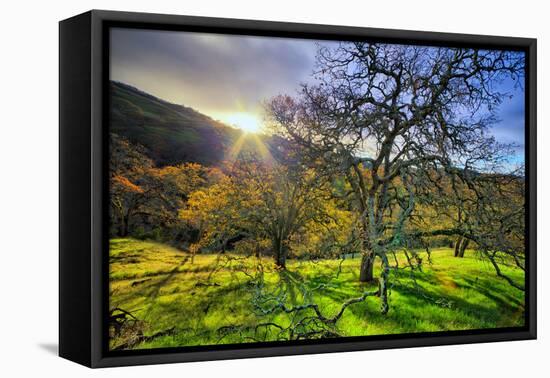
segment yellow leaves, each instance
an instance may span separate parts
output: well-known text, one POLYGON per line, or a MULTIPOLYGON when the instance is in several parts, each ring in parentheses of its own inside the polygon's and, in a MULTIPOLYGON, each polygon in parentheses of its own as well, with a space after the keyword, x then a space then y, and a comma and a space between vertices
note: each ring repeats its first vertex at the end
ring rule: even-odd
POLYGON ((197 163, 186 163, 175 166, 167 166, 160 168, 155 168, 151 174, 155 176, 166 185, 170 185, 177 190, 185 194, 190 193, 205 185, 207 182, 208 168, 204 167, 197 163))
POLYGON ((198 253, 201 246, 199 243, 193 243, 189 245, 188 250, 192 255, 194 255, 198 253))
POLYGON ((204 187, 195 191, 190 194, 185 208, 179 210, 179 218, 188 221, 198 226, 204 227, 217 222, 221 216, 231 220, 231 213, 235 211, 229 205, 235 191, 233 182, 226 176, 221 176, 217 184, 212 185, 208 187, 204 187))
POLYGON ((219 183, 225 176, 221 169, 220 169, 216 167, 211 167, 213 168, 209 168, 207 174, 207 178, 208 182, 212 184, 219 183))
POLYGON ((239 244, 245 250, 255 249, 246 241, 274 240, 278 238, 293 244, 293 248, 303 248, 305 253, 315 250, 321 250, 322 246, 333 243, 344 244, 348 239, 354 224, 353 213, 340 207, 337 200, 331 197, 333 188, 330 183, 322 181, 313 169, 293 169, 280 165, 266 165, 256 162, 237 161, 231 166, 225 166, 225 172, 213 171, 217 182, 201 187, 189 194, 185 206, 179 210, 179 217, 193 225, 200 230, 200 239, 196 248, 220 248, 220 243, 245 233, 249 236, 239 244))

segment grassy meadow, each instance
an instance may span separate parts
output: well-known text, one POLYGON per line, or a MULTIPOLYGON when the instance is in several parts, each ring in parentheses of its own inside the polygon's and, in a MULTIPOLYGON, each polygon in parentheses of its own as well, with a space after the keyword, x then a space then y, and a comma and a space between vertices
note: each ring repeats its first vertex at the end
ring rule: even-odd
MULTIPOLYGON (((125 238, 117 238, 110 241, 110 307, 115 315, 127 311, 128 326, 115 335, 111 335, 110 349, 143 349, 163 347, 225 344, 260 341, 273 341, 279 338, 278 330, 261 324, 275 323, 280 327, 296 321, 295 316, 281 311, 264 314, 252 305, 255 285, 250 284, 259 268, 263 270, 263 287, 266 292, 281 297, 289 307, 315 302, 326 317, 333 316, 348 299, 357 297, 370 287, 358 281, 360 257, 341 260, 288 261, 286 270, 276 270, 271 257, 259 258, 227 254, 198 254, 194 256, 164 244, 125 238)), ((385 315, 380 314, 380 303, 378 297, 369 297, 364 301, 350 305, 334 326, 334 332, 341 336, 357 336, 521 326, 524 320, 524 294, 496 276, 488 262, 477 259, 473 250, 467 250, 464 258, 455 258, 451 248, 432 249, 430 258, 423 252, 422 270, 393 269, 389 301, 392 309, 385 315)), ((502 266, 503 272, 521 282, 523 275, 522 270, 502 266)), ((406 265, 405 255, 397 254, 396 259, 398 267, 406 265)), ((375 263, 375 275, 379 276, 379 264, 375 263)), ((306 316, 309 309, 300 314, 306 316)))

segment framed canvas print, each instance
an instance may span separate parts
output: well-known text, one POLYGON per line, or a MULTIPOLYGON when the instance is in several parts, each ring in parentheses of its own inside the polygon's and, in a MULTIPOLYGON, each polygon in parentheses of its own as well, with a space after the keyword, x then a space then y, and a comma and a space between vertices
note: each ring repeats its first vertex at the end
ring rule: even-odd
POLYGON ((536 40, 528 39, 102 11, 92 11, 60 22, 60 356, 91 367, 144 364, 527 339, 536 338, 536 176, 535 155, 536 77, 536 40))

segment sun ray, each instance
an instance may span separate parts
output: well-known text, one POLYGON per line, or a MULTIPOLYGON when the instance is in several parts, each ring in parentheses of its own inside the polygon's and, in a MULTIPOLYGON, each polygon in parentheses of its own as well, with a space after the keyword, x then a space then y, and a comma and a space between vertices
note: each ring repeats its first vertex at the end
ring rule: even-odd
POLYGON ((271 153, 264 142, 263 142, 258 134, 252 134, 252 137, 256 145, 258 151, 263 161, 272 162, 274 159, 271 153))
POLYGON ((226 160, 230 162, 234 162, 238 157, 240 153, 245 142, 247 136, 246 133, 242 132, 235 142, 233 144, 229 150, 227 155, 228 155, 226 160))
POLYGON ((274 159, 268 147, 262 139, 260 135, 253 133, 248 133, 242 132, 230 148, 226 156, 226 162, 232 163, 236 161, 244 150, 253 154, 254 154, 265 163, 272 163, 274 159))

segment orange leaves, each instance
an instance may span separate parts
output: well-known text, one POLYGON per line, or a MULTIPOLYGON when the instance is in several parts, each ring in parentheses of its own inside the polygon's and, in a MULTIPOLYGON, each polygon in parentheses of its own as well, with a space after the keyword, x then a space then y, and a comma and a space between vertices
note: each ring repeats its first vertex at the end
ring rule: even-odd
POLYGON ((115 175, 112 179, 113 185, 119 186, 118 187, 118 188, 124 190, 122 191, 137 193, 143 193, 144 191, 141 187, 133 183, 127 178, 121 175, 115 175))

